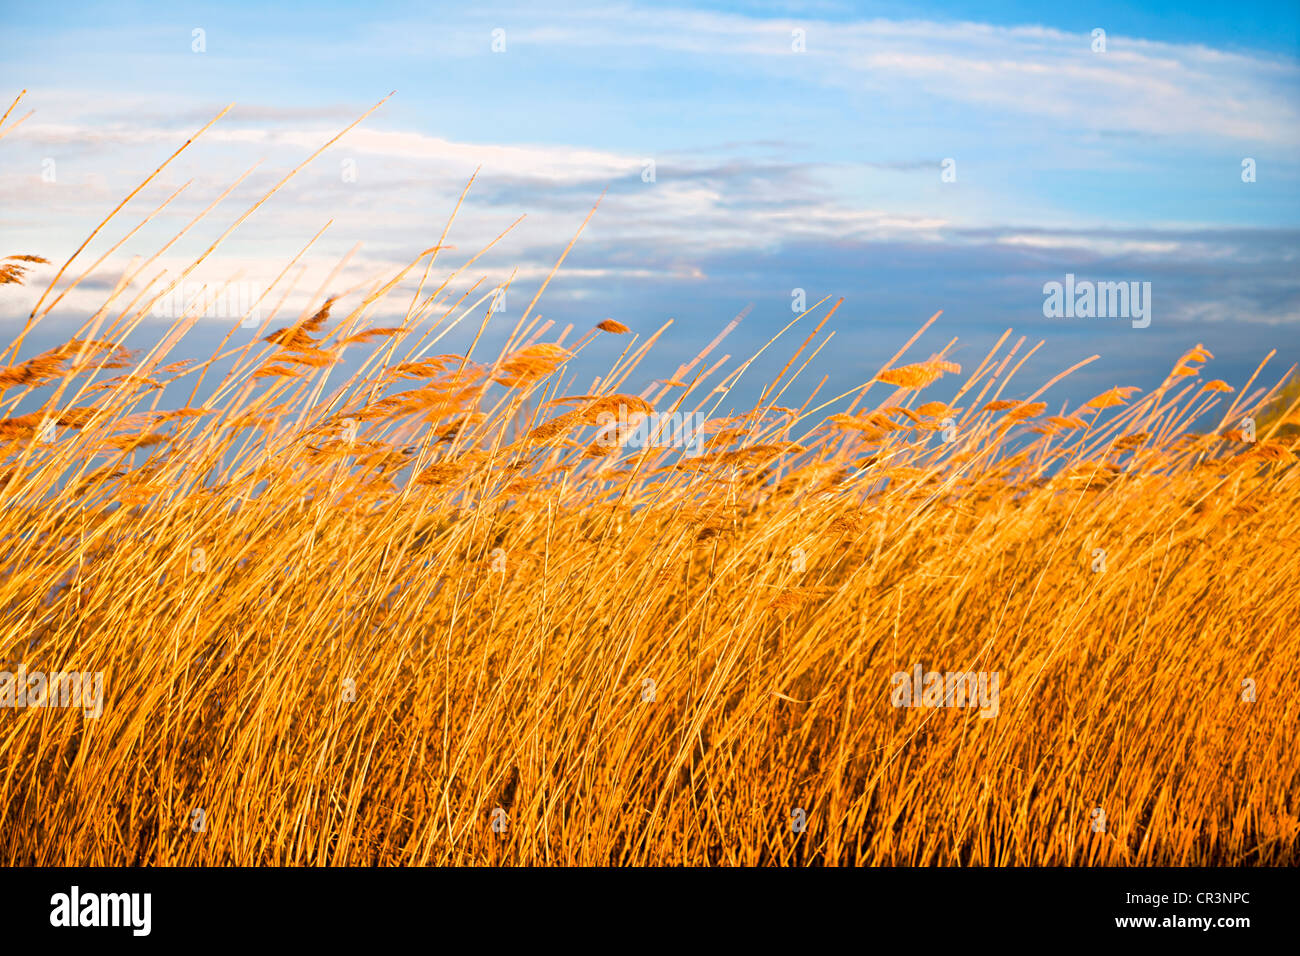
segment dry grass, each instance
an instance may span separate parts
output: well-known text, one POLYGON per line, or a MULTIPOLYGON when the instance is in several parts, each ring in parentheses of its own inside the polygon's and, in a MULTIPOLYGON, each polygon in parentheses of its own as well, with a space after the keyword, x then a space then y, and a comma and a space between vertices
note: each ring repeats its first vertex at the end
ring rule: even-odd
MULTIPOLYGON (((120 347, 161 287, 127 304, 116 294, 67 345, 0 370, 2 667, 105 672, 103 716, 56 708, 0 709, 0 859, 9 864, 1275 864, 1295 863, 1300 842, 1300 755, 1294 675, 1300 656, 1300 482, 1295 440, 1276 437, 1295 405, 1250 440, 1240 421, 1272 401, 1276 388, 1199 381, 1206 350, 1192 349, 1153 393, 1118 387, 1075 409, 1048 407, 1050 383, 1022 400, 1003 398, 1029 350, 1006 335, 976 368, 961 369, 942 354, 900 365, 908 346, 851 395, 791 404, 791 388, 824 343, 825 314, 750 414, 714 420, 703 455, 597 441, 599 415, 617 408, 712 412, 744 369, 699 359, 639 393, 629 383, 648 346, 612 319, 576 339, 524 314, 495 359, 435 353, 437 340, 476 304, 424 286, 442 242, 403 273, 424 276, 401 325, 368 331, 365 321, 402 276, 278 322, 208 361, 168 361, 196 316, 183 317, 143 356, 120 347), (998 671, 1003 692, 996 719, 955 708, 893 708, 889 676, 919 663, 930 669, 998 671), (561 385, 575 355, 626 345, 608 374, 577 396, 561 385), (212 397, 163 410, 162 385, 212 397), (344 351, 365 356, 358 372, 332 379, 344 351)), ((4 295, 18 294, 24 260, 12 259, 4 295)), ((24 331, 49 312, 50 285, 24 331)))

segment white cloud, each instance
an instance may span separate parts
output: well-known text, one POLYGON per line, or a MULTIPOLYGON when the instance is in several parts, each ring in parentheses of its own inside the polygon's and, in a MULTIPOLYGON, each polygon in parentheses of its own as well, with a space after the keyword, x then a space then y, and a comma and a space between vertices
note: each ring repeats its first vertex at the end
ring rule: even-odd
POLYGON ((1293 144, 1300 140, 1300 114, 1295 93, 1300 87, 1300 67, 1294 59, 1223 52, 1198 45, 1162 43, 1110 34, 1105 54, 1092 52, 1090 34, 1073 34, 1044 27, 1003 27, 984 24, 873 20, 853 23, 800 20, 761 20, 735 15, 624 7, 613 13, 575 12, 549 26, 522 31, 525 42, 582 47, 641 47, 707 56, 722 61, 753 57, 766 68, 802 78, 816 74, 822 83, 874 91, 897 103, 916 102, 918 91, 930 100, 966 104, 976 110, 1035 117, 1077 130, 1113 130, 1293 144), (791 30, 806 30, 807 54, 791 54, 791 30))
POLYGON ((1129 239, 1116 237, 1037 233, 1033 234, 1011 234, 998 237, 995 241, 1000 245, 1019 246, 1037 249, 1077 249, 1103 256, 1134 255, 1167 255, 1177 252, 1185 246, 1182 242, 1171 240, 1129 239))

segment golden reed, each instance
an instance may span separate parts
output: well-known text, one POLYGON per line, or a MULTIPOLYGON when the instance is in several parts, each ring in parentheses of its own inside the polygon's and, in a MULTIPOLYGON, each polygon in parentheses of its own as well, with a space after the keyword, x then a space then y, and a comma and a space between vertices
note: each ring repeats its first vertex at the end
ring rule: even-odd
MULTIPOLYGON (((199 359, 170 359, 199 316, 183 313, 143 355, 122 344, 179 275, 137 284, 145 260, 63 346, 20 360, 22 340, 83 277, 64 262, 14 339, 1 372, 0 609, 0 861, 21 864, 1295 864, 1300 843, 1298 722, 1300 483, 1293 426, 1299 401, 1273 385, 1202 380, 1208 350, 1192 348, 1152 393, 1118 386, 1073 409, 1049 398, 1068 369, 1023 399, 1006 397, 1031 348, 1005 334, 973 369, 940 355, 901 361, 931 320, 872 379, 844 396, 788 396, 822 346, 833 305, 821 317, 749 413, 715 417, 747 365, 699 357, 640 391, 629 381, 663 328, 643 340, 613 318, 576 338, 525 310, 498 355, 448 354, 436 343, 484 301, 462 292, 427 282, 447 234, 378 286, 321 301, 199 359), (943 672, 995 674, 996 707, 894 706, 890 678, 921 663, 943 672), (599 429, 602 414, 704 413, 709 437, 698 455, 599 429), (18 671, 102 674, 101 712, 17 703, 18 671), (585 392, 562 394, 573 357, 612 347, 612 366, 585 392), (414 285, 403 322, 374 329, 368 315, 414 285)), ((0 268, 5 295, 15 295, 39 256, 10 256, 0 268)))

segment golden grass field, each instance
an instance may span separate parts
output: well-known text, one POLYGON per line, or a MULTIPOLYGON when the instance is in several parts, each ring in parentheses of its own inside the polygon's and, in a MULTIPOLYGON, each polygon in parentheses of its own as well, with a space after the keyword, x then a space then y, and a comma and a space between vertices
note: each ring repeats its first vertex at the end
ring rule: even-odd
POLYGON ((1300 842, 1297 664, 1300 660, 1300 477, 1292 428, 1300 398, 1277 395, 1287 370, 1266 366, 1244 383, 1212 380, 1209 351, 1191 344, 1154 392, 1118 386, 1075 408, 1052 398, 1070 368, 1035 390, 1015 377, 1034 347, 1008 333, 975 366, 911 352, 921 331, 866 383, 843 396, 824 394, 816 365, 836 307, 819 303, 767 347, 790 357, 749 414, 717 415, 748 364, 707 348, 671 380, 647 383, 636 371, 663 329, 639 336, 612 319, 591 330, 556 329, 528 307, 495 355, 477 349, 490 309, 432 279, 438 247, 397 275, 232 334, 211 359, 174 359, 198 314, 181 316, 143 353, 121 347, 174 276, 118 291, 60 348, 20 360, 22 340, 90 266, 64 267, 42 296, 24 283, 36 261, 16 255, 0 263, 0 293, 34 303, 1 368, 0 670, 103 672, 103 714, 87 718, 78 707, 0 707, 0 860, 8 865, 421 864, 1150 864, 1295 865, 1300 842), (998 672, 1001 690, 996 718, 963 708, 892 706, 890 676, 919 664, 933 670, 998 672), (600 414, 625 410, 708 414, 706 449, 636 448, 597 435, 600 414), (478 331, 468 355, 443 354, 436 343, 461 320, 478 331), (608 372, 573 389, 569 362, 609 354, 608 372), (368 316, 402 295, 405 322, 374 329, 368 316), (162 387, 210 397, 162 408, 162 387), (344 354, 364 361, 344 376, 335 368, 344 354))

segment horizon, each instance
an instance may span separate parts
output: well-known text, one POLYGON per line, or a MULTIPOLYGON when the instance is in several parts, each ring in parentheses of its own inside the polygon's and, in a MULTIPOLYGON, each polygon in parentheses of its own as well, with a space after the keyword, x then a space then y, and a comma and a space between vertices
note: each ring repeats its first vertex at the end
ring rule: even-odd
MULTIPOLYGON (((748 309, 721 349, 740 365, 793 317, 792 302, 845 301, 828 327, 837 337, 809 372, 833 394, 861 383, 932 313, 944 313, 915 349, 935 353, 957 336, 950 358, 975 363, 1006 329, 1046 346, 1024 366, 1023 382, 1039 381, 1095 353, 1101 358, 1055 387, 1052 400, 1076 403, 1112 385, 1154 386, 1183 352, 1202 343, 1216 356, 1208 371, 1238 388, 1273 348, 1278 353, 1260 378, 1270 384, 1300 359, 1298 132, 1300 128, 1300 11, 1267 3, 1248 19, 1202 6, 1141 11, 1111 3, 1081 14, 1032 3, 1001 4, 980 23, 927 6, 806 4, 794 15, 765 4, 656 9, 636 4, 535 13, 521 4, 438 12, 392 3, 361 18, 337 5, 264 9, 238 2, 227 6, 115 7, 110 16, 86 4, 57 20, 37 9, 16 11, 1 43, 5 88, 29 91, 15 117, 34 110, 6 140, 0 225, 6 253, 40 254, 53 261, 0 301, 0 322, 16 332, 48 280, 103 216, 179 145, 232 101, 235 107, 121 212, 74 263, 74 276, 188 179, 193 183, 84 282, 27 340, 31 350, 51 346, 99 307, 134 255, 151 255, 249 168, 249 178, 152 268, 175 274, 289 170, 395 88, 392 98, 282 188, 207 260, 194 281, 268 284, 328 221, 284 315, 322 296, 392 276, 436 242, 470 176, 478 173, 430 279, 458 267, 519 217, 525 218, 453 286, 481 293, 512 278, 506 309, 483 336, 484 349, 501 343, 598 200, 599 206, 533 312, 579 331, 611 316, 645 338, 673 319, 646 366, 647 377, 665 376, 748 309), (1149 325, 1138 329, 1122 318, 1045 317, 1045 289, 1070 275, 1086 281, 1151 283, 1149 325), (357 247, 329 288, 318 286, 357 247), (1254 182, 1243 182, 1243 160, 1254 160, 1254 182)), ((229 322, 205 316, 182 347, 198 354, 229 331, 229 322)), ((400 316, 417 283, 408 281, 373 317, 376 325, 400 316)), ((749 373, 760 382, 780 358, 770 350, 749 373)), ((156 337, 167 321, 151 315, 136 338, 156 337)), ((787 334, 800 336, 819 309, 787 334)))

